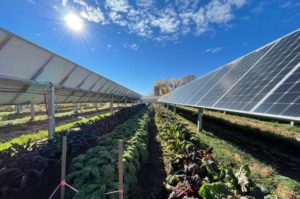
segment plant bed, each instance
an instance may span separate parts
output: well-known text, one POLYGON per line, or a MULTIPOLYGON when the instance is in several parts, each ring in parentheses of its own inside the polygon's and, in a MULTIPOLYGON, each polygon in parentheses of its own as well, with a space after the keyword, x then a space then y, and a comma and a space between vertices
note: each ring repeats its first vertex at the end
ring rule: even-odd
MULTIPOLYGON (((262 132, 258 129, 251 128, 245 124, 244 126, 235 125, 228 121, 223 119, 207 116, 203 119, 204 123, 203 127, 205 131, 210 132, 214 136, 223 140, 230 143, 236 147, 259 160, 261 162, 266 164, 270 166, 277 171, 280 175, 288 177, 299 182, 300 178, 300 153, 298 152, 300 149, 299 144, 291 144, 298 141, 292 141, 294 142, 287 141, 291 138, 285 138, 281 136, 266 132, 262 132)), ((197 120, 197 114, 188 110, 184 109, 178 108, 178 114, 196 124, 197 120)))
POLYGON ((1 197, 6 198, 47 198, 51 195, 52 188, 56 186, 59 181, 60 175, 59 169, 60 167, 61 143, 62 136, 65 135, 68 137, 68 149, 67 160, 69 162, 80 153, 84 153, 87 149, 95 146, 97 138, 112 131, 117 126, 125 121, 134 114, 141 110, 142 106, 135 106, 137 107, 126 108, 116 112, 113 116, 108 116, 94 122, 90 121, 86 123, 79 123, 74 126, 77 129, 72 129, 55 135, 54 139, 40 143, 28 144, 24 146, 20 145, 14 145, 14 148, 11 148, 0 153, 1 158, 0 183, 1 197))
MULTIPOLYGON (((0 150, 2 150, 4 144, 13 141, 19 137, 23 137, 34 132, 40 131, 48 128, 48 123, 47 116, 43 115, 44 118, 37 118, 36 120, 32 120, 25 123, 22 123, 16 122, 16 124, 3 126, 0 126, 0 141, 2 142, 0 145, 0 150)), ((66 115, 67 114, 63 115, 60 116, 56 115, 56 124, 59 126, 64 125, 67 123, 74 123, 79 122, 80 118, 87 117, 92 117, 96 115, 98 115, 102 113, 108 112, 110 111, 109 107, 104 109, 84 112, 82 113, 76 113, 76 114, 72 112, 66 115)))
MULTIPOLYGON (((147 148, 149 136, 148 130, 152 109, 140 112, 136 115, 117 128, 111 133, 104 136, 98 139, 97 146, 88 150, 86 154, 80 155, 73 160, 67 176, 67 181, 75 187, 79 189, 79 193, 75 194, 69 192, 67 198, 72 198, 76 199, 83 198, 87 199, 95 198, 99 199, 106 198, 104 193, 112 191, 118 190, 118 173, 117 169, 118 153, 118 140, 122 139, 124 143, 124 153, 123 157, 124 169, 124 198, 127 198, 127 192, 137 184, 137 173, 141 167, 141 165, 148 159, 148 152, 147 148)), ((119 198, 117 193, 107 197, 108 198, 119 198)))
MULTIPOLYGON (((266 195, 270 194, 267 190, 263 190, 254 182, 253 177, 247 164, 244 165, 226 166, 214 159, 213 148, 210 148, 206 145, 201 144, 198 135, 190 132, 187 128, 172 112, 165 109, 157 109, 156 114, 156 120, 159 132, 159 137, 163 150, 167 173, 169 174, 166 179, 165 188, 170 191, 169 199, 186 198, 202 198, 206 199, 231 198, 275 198, 278 196, 266 195)), ((223 146, 215 146, 219 148, 223 146)))
POLYGON ((166 173, 164 169, 164 166, 162 150, 160 144, 157 139, 157 128, 155 122, 154 117, 151 117, 149 128, 149 142, 148 146, 149 156, 146 162, 143 164, 141 169, 138 174, 138 182, 136 186, 132 189, 130 191, 128 195, 128 199, 167 199, 167 194, 164 188, 163 184, 166 177, 166 173))

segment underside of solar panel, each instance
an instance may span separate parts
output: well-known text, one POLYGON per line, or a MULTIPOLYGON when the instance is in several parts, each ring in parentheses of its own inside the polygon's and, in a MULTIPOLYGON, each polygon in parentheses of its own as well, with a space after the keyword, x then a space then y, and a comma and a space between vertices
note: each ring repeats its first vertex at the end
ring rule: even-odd
POLYGON ((163 96, 158 100, 161 102, 213 109, 264 116, 291 120, 300 121, 300 30, 297 30, 279 39, 240 58, 229 63, 214 71, 191 82, 176 89, 172 92, 163 96))
POLYGON ((28 103, 39 104, 45 102, 45 95, 50 84, 55 87, 56 99, 56 103, 87 102, 100 102, 109 101, 113 97, 115 101, 125 100, 123 99, 136 100, 141 97, 139 94, 85 68, 64 58, 38 46, 5 30, 0 29, 0 96, 0 104, 23 104, 28 103))

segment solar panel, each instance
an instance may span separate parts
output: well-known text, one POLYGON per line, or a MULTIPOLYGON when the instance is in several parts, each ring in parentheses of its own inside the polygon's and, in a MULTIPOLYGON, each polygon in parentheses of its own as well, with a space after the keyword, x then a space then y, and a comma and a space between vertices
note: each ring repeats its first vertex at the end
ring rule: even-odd
POLYGON ((300 121, 300 55, 300 29, 283 37, 224 66, 177 89, 166 96, 161 97, 158 101, 207 108, 259 115, 267 116, 285 119, 292 119, 296 121, 300 121))
POLYGON ((229 64, 225 67, 230 67, 230 68, 227 74, 222 77, 210 90, 206 95, 204 95, 198 100, 197 105, 206 106, 212 106, 217 102, 220 97, 224 95, 226 91, 246 73, 251 67, 272 45, 270 45, 255 51, 229 64))
POLYGON ((295 116, 299 116, 300 114, 300 74, 299 63, 298 65, 298 69, 281 84, 264 102, 259 105, 255 112, 263 113, 280 115, 295 116))
POLYGON ((276 86, 279 81, 295 66, 295 62, 293 60, 294 56, 293 52, 298 49, 300 45, 299 41, 300 37, 300 30, 276 42, 264 55, 258 62, 253 65, 251 69, 243 78, 239 80, 237 84, 229 90, 226 95, 221 98, 213 107, 222 108, 239 110, 246 111, 250 111, 274 86, 276 86))
POLYGON ((197 87, 197 89, 190 99, 187 102, 187 103, 192 104, 196 104, 200 97, 206 94, 209 90, 211 88, 228 72, 229 68, 230 67, 226 66, 221 68, 220 69, 215 71, 207 76, 207 78, 203 78, 204 80, 201 86, 199 87, 197 87))
POLYGON ((113 95, 115 100, 126 98, 133 99, 139 99, 141 96, 137 93, 124 87, 66 59, 36 45, 5 30, 0 29, 0 92, 1 96, 0 100, 0 104, 9 104, 44 103, 44 97, 47 92, 50 83, 56 87, 56 103, 83 102, 95 102, 95 100, 109 100, 113 95))

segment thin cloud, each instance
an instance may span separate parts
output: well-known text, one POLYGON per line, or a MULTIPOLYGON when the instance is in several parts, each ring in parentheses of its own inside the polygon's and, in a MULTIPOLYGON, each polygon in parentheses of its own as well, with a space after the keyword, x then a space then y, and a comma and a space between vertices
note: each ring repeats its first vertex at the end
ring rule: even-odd
POLYGON ((82 17, 88 20, 89 21, 97 23, 105 23, 105 19, 104 15, 100 9, 101 8, 93 8, 88 6, 84 8, 80 13, 81 17, 82 17))
POLYGON ((222 47, 216 47, 214 48, 209 48, 204 51, 207 53, 212 53, 213 54, 221 51, 222 49, 222 47))
POLYGON ((132 50, 137 51, 139 49, 139 45, 138 45, 134 43, 130 44, 124 44, 124 47, 127 48, 131 49, 132 50))
POLYGON ((106 0, 105 2, 105 6, 113 11, 118 12, 127 12, 129 7, 129 5, 127 1, 125 0, 106 0))
POLYGON ((73 2, 80 6, 81 9, 80 14, 81 17, 89 21, 96 23, 100 23, 105 24, 105 17, 103 13, 99 7, 96 7, 88 5, 84 0, 73 0, 73 2))
MULTIPOLYGON (((166 0, 164 6, 159 5, 153 0, 138 0, 135 2, 124 0, 113 0, 97 1, 92 5, 83 0, 72 0, 73 5, 74 3, 80 10, 80 15, 87 20, 104 25, 114 24, 124 28, 128 33, 133 34, 146 39, 150 39, 158 41, 176 40, 180 37, 190 34, 197 36, 214 29, 226 25, 236 17, 235 11, 245 6, 249 0, 212 0, 207 3, 199 0, 172 0, 166 0)), ((71 1, 62 0, 63 5, 71 4, 71 1)), ((256 13, 260 12, 258 7, 256 13)))
POLYGON ((178 18, 177 14, 174 9, 168 8, 157 18, 152 21, 151 24, 154 27, 159 27, 159 28, 162 33, 173 33, 178 31, 179 29, 180 21, 178 18))
POLYGON ((292 6, 293 4, 293 2, 291 1, 289 1, 279 6, 282 8, 287 8, 292 6))
POLYGON ((269 4, 270 3, 266 1, 262 1, 257 4, 259 5, 257 5, 252 9, 252 13, 257 16, 258 15, 261 13, 262 13, 262 12, 269 4))
POLYGON ((62 0, 61 2, 63 6, 66 6, 68 2, 68 0, 62 0))
POLYGON ((35 5, 36 3, 36 1, 32 0, 27 0, 28 3, 35 5))

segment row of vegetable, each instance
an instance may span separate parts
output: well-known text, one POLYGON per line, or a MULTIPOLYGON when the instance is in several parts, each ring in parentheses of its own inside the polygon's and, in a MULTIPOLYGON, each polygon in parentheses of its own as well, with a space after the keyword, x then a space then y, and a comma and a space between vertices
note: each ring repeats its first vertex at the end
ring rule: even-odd
MULTIPOLYGON (((79 193, 75 194, 69 192, 66 198, 72 198, 76 199, 83 198, 87 199, 92 198, 98 198, 96 199, 106 198, 105 193, 108 192, 118 190, 118 168, 117 170, 118 162, 118 140, 122 139, 124 143, 124 153, 123 157, 124 169, 124 185, 123 192, 126 199, 128 191, 136 185, 137 181, 137 174, 140 169, 142 164, 148 159, 148 150, 147 148, 149 136, 148 129, 150 121, 153 116, 153 111, 151 106, 135 115, 130 119, 117 128, 111 133, 103 136, 97 140, 97 146, 88 150, 86 154, 80 155, 73 160, 67 176, 67 181, 79 189, 79 193)), ((119 198, 118 194, 114 194, 108 198, 119 198)))
MULTIPOLYGON (((251 178, 251 173, 248 165, 242 165, 238 168, 230 167, 226 167, 216 161, 213 156, 213 149, 206 146, 202 146, 196 133, 189 132, 187 128, 183 123, 179 121, 174 113, 164 108, 157 108, 155 120, 158 127, 159 135, 158 137, 162 147, 164 159, 166 166, 168 175, 165 183, 165 187, 169 192, 169 199, 190 198, 216 199, 229 198, 279 198, 276 196, 268 195, 261 190, 253 181, 251 178)), ((223 146, 215 146, 219 148, 223 146)))
POLYGON ((25 189, 28 183, 34 181, 37 185, 41 181, 48 180, 44 170, 55 166, 59 166, 60 162, 62 136, 66 135, 68 139, 68 156, 73 156, 79 154, 96 145, 98 138, 112 131, 117 126, 125 121, 144 107, 143 105, 139 105, 133 107, 121 109, 121 110, 112 115, 103 117, 98 120, 75 124, 70 130, 55 134, 54 139, 40 142, 31 143, 30 139, 26 145, 13 144, 10 148, 0 152, 0 198, 12 197, 16 192, 20 192, 25 189))
MULTIPOLYGON (((48 136, 48 130, 44 129, 31 133, 30 134, 26 133, 8 140, 4 142, 0 142, 0 152, 9 148, 14 144, 25 145, 29 140, 34 141, 39 141, 47 138, 48 136)), ((55 128, 55 133, 60 133, 65 131, 73 127, 75 124, 80 123, 87 123, 91 121, 96 121, 102 118, 110 115, 110 109, 102 109, 97 111, 97 114, 92 116, 93 117, 85 117, 85 114, 81 114, 77 117, 75 121, 67 122, 69 121, 62 123, 64 124, 58 124, 61 122, 56 122, 58 123, 55 128)), ((43 126, 40 127, 43 128, 43 126)))

